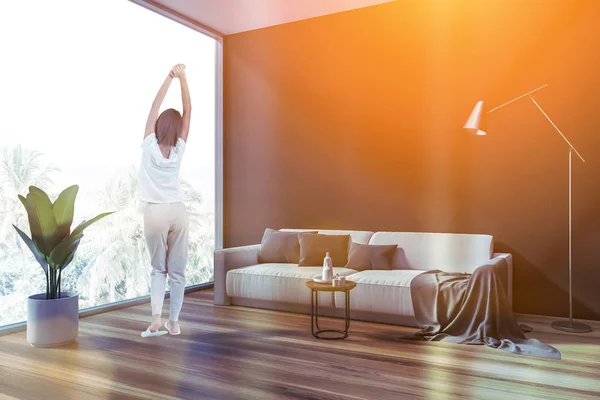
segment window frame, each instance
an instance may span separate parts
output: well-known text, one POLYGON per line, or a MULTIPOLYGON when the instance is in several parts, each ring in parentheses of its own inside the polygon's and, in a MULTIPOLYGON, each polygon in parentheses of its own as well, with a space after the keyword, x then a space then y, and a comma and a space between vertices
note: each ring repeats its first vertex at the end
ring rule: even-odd
MULTIPOLYGON (((186 17, 151 0, 128 0, 194 30, 215 40, 216 61, 215 66, 216 70, 215 79, 215 197, 215 250, 223 249, 223 35, 216 31, 186 17)), ((81 318, 150 302, 150 295, 138 297, 79 310, 79 317, 81 318)), ((0 337, 25 330, 27 321, 0 326, 0 337)), ((195 285, 186 286, 185 293, 192 292, 213 287, 214 281, 214 272, 212 281, 195 285)), ((165 295, 169 298, 170 294, 168 290, 165 295)))

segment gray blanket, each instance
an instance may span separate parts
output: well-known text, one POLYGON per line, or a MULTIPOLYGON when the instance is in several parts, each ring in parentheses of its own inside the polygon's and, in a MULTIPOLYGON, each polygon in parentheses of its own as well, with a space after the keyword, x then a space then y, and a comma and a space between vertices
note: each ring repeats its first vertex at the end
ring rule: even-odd
POLYGON ((419 275, 411 281, 411 295, 416 319, 422 330, 405 338, 443 341, 464 344, 485 344, 490 347, 513 353, 541 357, 560 359, 561 355, 558 350, 535 339, 527 339, 514 317, 511 308, 502 279, 506 275, 507 267, 506 261, 502 259, 477 268, 472 275, 460 273, 447 273, 437 270, 432 270, 419 275))

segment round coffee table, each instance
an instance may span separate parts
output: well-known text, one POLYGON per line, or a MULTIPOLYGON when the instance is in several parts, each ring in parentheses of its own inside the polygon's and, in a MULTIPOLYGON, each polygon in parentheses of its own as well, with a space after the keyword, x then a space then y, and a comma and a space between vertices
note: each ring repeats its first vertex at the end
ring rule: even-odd
POLYGON ((330 284, 324 284, 313 281, 306 282, 306 286, 311 289, 311 332, 314 337, 319 339, 332 340, 343 339, 347 337, 350 324, 350 290, 356 287, 356 283, 352 281, 346 281, 344 285, 338 286, 334 286, 330 284), (318 308, 319 306, 318 299, 320 291, 327 292, 345 292, 345 330, 320 329, 318 322, 319 312, 318 308), (332 337, 321 336, 322 333, 337 333, 340 335, 332 337), (314 328, 316 325, 317 331, 315 332, 314 328))

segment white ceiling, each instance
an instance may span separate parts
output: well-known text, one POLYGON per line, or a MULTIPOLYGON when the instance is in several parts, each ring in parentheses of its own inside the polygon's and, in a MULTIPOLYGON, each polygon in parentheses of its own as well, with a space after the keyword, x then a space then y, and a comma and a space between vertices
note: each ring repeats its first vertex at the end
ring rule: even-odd
POLYGON ((396 0, 154 0, 147 3, 157 3, 186 17, 198 22, 208 28, 225 35, 247 31, 339 12, 390 2, 396 0))

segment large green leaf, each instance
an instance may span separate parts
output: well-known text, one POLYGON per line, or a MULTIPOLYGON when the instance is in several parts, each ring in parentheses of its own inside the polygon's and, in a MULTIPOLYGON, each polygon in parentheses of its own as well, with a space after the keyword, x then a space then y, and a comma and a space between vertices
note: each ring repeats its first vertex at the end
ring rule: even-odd
POLYGON ((34 242, 21 230, 17 226, 13 225, 13 226, 31 251, 37 261, 46 273, 48 269, 48 265, 44 256, 39 250, 34 242))
POLYGON ((21 195, 18 195, 19 200, 21 201, 26 210, 27 210, 27 202, 26 198, 21 195))
POLYGON ((35 186, 29 186, 29 192, 32 193, 33 193, 41 197, 45 203, 49 203, 52 204, 52 203, 48 195, 41 189, 35 186))
POLYGON ((74 250, 63 265, 60 268, 61 270, 65 268, 70 264, 74 257, 77 249, 79 245, 80 242, 77 242, 77 243, 74 250))
POLYGON ((115 213, 113 212, 106 212, 108 213, 103 213, 98 215, 90 220, 81 222, 73 231, 70 235, 77 235, 82 233, 84 229, 101 219, 109 215, 115 213))
POLYGON ((61 239, 63 239, 69 235, 74 213, 74 204, 79 188, 77 185, 73 185, 62 191, 53 205, 53 211, 56 221, 58 229, 58 234, 61 239))
POLYGON ((37 246, 45 255, 49 255, 50 251, 60 242, 61 238, 58 236, 56 220, 52 208, 52 204, 47 196, 38 193, 32 190, 27 196, 28 212, 30 219, 30 224, 32 227, 32 237, 37 246), (34 226, 35 224, 36 234, 34 234, 34 226), (34 218, 31 217, 34 213, 34 218), (33 219, 34 224, 31 223, 33 219))
POLYGON ((50 253, 45 251, 43 235, 37 211, 33 201, 33 195, 28 193, 25 205, 27 211, 31 234, 31 238, 35 243, 37 247, 44 255, 48 255, 50 253))
POLYGON ((51 267, 55 269, 63 269, 72 259, 81 239, 84 235, 80 233, 81 234, 73 235, 73 234, 63 239, 51 252, 48 258, 51 267))

